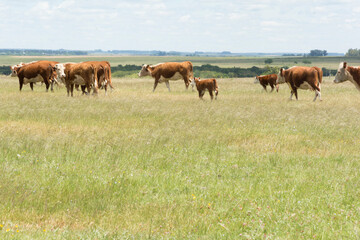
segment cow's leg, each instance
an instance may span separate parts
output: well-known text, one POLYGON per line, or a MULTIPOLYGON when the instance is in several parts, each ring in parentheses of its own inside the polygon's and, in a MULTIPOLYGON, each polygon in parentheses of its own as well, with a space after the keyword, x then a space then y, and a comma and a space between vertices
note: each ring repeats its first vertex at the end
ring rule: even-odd
POLYGON ((201 90, 199 93, 201 100, 203 100, 203 97, 205 93, 205 90, 201 90))
POLYGON ((105 96, 107 96, 107 84, 104 85, 105 92, 105 96))
POLYGON ((165 81, 167 87, 169 91, 170 92, 171 92, 170 88, 169 81, 165 81))
POLYGON ((51 92, 54 92, 53 85, 54 87, 54 79, 51 83, 51 92))
POLYGON ((30 85, 31 90, 33 91, 33 82, 31 82, 30 85))
POLYGON ((77 84, 75 84, 75 87, 77 91, 81 91, 79 89, 79 85, 77 84))
POLYGON ((73 97, 74 85, 75 84, 71 84, 71 97, 73 97))
POLYGON ((291 101, 292 100, 293 92, 291 89, 291 94, 289 100, 291 101))
POLYGON ((46 88, 46 92, 48 92, 50 84, 48 83, 50 82, 45 82, 46 88))
POLYGON ((153 90, 153 92, 154 92, 158 84, 158 79, 155 79, 153 90))
POLYGON ((320 102, 321 100, 321 94, 320 83, 318 87, 315 83, 310 82, 309 84, 315 91, 315 97, 313 101, 316 101, 317 96, 319 96, 320 102))
POLYGON ((216 89, 215 92, 215 100, 217 100, 218 91, 216 89))
POLYGON ((70 84, 67 83, 66 85, 67 91, 67 95, 69 98, 70 94, 70 84))
POLYGON ((294 88, 294 92, 296 99, 297 101, 298 99, 297 88, 294 88))
POLYGON ((270 84, 271 90, 270 92, 273 92, 274 88, 274 85, 272 84, 270 84))
POLYGON ((208 89, 210 97, 211 97, 211 100, 213 100, 213 91, 210 89, 208 89))
POLYGON ((262 86, 267 93, 266 85, 262 83, 261 84, 262 86))
POLYGON ((19 89, 21 92, 23 85, 23 78, 20 78, 19 76, 19 89))
POLYGON ((86 86, 85 85, 81 85, 82 96, 83 95, 85 95, 83 94, 87 95, 86 88, 86 86))

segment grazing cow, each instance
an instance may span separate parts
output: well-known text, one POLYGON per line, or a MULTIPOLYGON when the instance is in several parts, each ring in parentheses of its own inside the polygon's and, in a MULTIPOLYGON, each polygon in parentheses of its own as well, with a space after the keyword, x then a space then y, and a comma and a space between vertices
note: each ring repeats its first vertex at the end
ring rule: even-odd
POLYGON ((253 83, 257 83, 259 82, 261 84, 265 91, 267 91, 266 87, 268 86, 266 85, 270 85, 271 89, 271 93, 274 89, 274 86, 276 86, 276 90, 278 93, 279 86, 280 85, 276 84, 277 76, 276 74, 268 74, 270 75, 260 76, 256 76, 255 78, 255 82, 253 83))
POLYGON ((322 72, 320 68, 314 67, 299 67, 295 66, 286 70, 282 68, 280 69, 277 80, 276 84, 287 83, 291 91, 290 100, 292 100, 292 96, 294 93, 296 98, 298 101, 297 89, 309 89, 315 91, 315 97, 313 101, 315 101, 318 96, 321 102, 321 92, 322 72))
POLYGON ((182 63, 172 62, 160 63, 156 65, 152 66, 148 65, 143 65, 141 70, 139 73, 139 77, 147 76, 151 76, 155 79, 153 91, 154 92, 159 82, 160 83, 165 82, 169 92, 170 90, 169 80, 178 80, 183 79, 187 90, 193 76, 193 67, 191 62, 187 61, 182 63))
POLYGON ((93 64, 85 62, 81 63, 74 63, 56 64, 55 69, 59 78, 66 84, 68 96, 69 96, 70 91, 73 98, 73 94, 74 84, 85 86, 89 94, 92 87, 95 95, 97 94, 98 90, 97 68, 93 64))
POLYGON ((360 91, 360 67, 356 67, 348 66, 346 62, 342 62, 341 64, 340 62, 339 68, 335 77, 334 83, 340 83, 348 80, 354 84, 356 88, 360 91))
POLYGON ((22 63, 17 66, 13 66, 11 67, 13 71, 11 75, 17 75, 19 79, 20 91, 21 91, 24 84, 30 83, 30 87, 33 91, 33 84, 37 82, 44 82, 46 85, 46 90, 47 92, 51 83, 51 91, 53 91, 53 84, 56 80, 55 76, 56 76, 53 71, 53 67, 59 62, 49 61, 37 61, 32 63, 24 64, 22 63))
POLYGON ((194 78, 194 80, 190 82, 193 87, 195 84, 198 91, 200 100, 201 99, 203 99, 203 96, 205 93, 207 89, 210 95, 212 101, 213 99, 213 90, 215 93, 215 100, 217 99, 218 91, 218 87, 216 79, 212 78, 213 79, 208 79, 200 80, 200 78, 194 78))

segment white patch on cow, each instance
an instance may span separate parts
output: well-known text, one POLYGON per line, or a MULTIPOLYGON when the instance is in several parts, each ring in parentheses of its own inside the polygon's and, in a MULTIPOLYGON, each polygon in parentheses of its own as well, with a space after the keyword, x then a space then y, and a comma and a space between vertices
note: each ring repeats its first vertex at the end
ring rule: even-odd
POLYGON ((39 74, 34 78, 26 78, 25 76, 24 80, 24 84, 31 83, 41 82, 43 81, 43 77, 39 74))
POLYGON ((176 72, 172 77, 168 78, 166 78, 162 76, 160 77, 159 82, 160 83, 170 80, 178 80, 183 78, 181 74, 178 72, 176 72))
POLYGON ((159 63, 155 65, 151 65, 151 67, 156 67, 163 64, 164 63, 159 63))
POLYGON ((305 90, 310 89, 314 89, 306 82, 304 82, 297 88, 305 90))
POLYGON ((83 78, 79 75, 75 75, 75 79, 74 79, 73 83, 79 85, 85 85, 86 83, 84 79, 85 78, 83 78))

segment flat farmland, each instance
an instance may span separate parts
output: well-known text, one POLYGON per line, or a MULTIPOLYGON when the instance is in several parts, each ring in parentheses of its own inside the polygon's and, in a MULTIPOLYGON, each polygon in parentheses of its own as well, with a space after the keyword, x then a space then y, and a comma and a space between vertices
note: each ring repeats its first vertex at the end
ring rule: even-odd
POLYGON ((359 93, 350 82, 336 85, 326 78, 322 88, 323 101, 312 102, 314 92, 299 90, 299 101, 288 101, 290 91, 286 85, 281 85, 279 93, 267 93, 251 79, 218 79, 219 96, 217 101, 211 101, 207 92, 203 101, 198 99, 197 92, 185 91, 184 83, 180 81, 170 83, 173 92, 169 92, 163 83, 152 93, 153 80, 149 78, 137 79, 114 79, 115 90, 106 96, 102 90, 98 96, 82 96, 78 91, 73 98, 67 97, 65 88, 56 88, 54 93, 46 93, 44 85, 37 84, 32 93, 28 84, 19 92, 17 78, 0 76, 0 239, 122 239, 126 238, 175 239, 360 239, 360 177, 360 126, 359 93))
POLYGON ((206 64, 216 65, 220 67, 233 67, 250 68, 254 66, 261 67, 267 66, 264 61, 269 58, 273 59, 273 63, 269 65, 280 67, 286 66, 290 67, 295 65, 302 66, 317 66, 321 68, 324 67, 328 69, 337 69, 340 62, 347 61, 349 65, 360 66, 360 58, 358 57, 349 58, 343 57, 313 57, 309 58, 297 57, 189 57, 185 56, 181 57, 177 56, 166 56, 162 57, 152 56, 0 56, 0 66, 17 64, 20 62, 27 62, 41 60, 52 60, 62 62, 100 61, 105 60, 109 61, 112 66, 131 64, 137 65, 150 64, 154 64, 162 62, 177 61, 191 61, 194 66, 200 66, 206 64), (302 61, 306 59, 312 63, 304 64, 302 61))

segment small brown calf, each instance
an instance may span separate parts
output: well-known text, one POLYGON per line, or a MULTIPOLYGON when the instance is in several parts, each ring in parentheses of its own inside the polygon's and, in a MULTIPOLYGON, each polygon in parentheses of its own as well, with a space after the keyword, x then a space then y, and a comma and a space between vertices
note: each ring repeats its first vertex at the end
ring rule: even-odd
POLYGON ((195 79, 191 82, 192 86, 196 85, 196 87, 199 93, 199 98, 202 99, 203 95, 204 95, 206 90, 208 90, 211 98, 212 101, 213 99, 213 90, 215 93, 215 100, 217 99, 218 91, 218 87, 216 79, 212 78, 213 79, 208 79, 200 80, 200 78, 193 78, 195 79))

